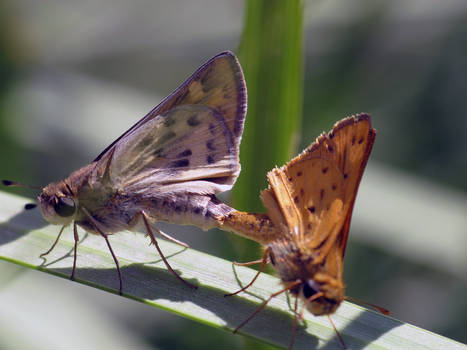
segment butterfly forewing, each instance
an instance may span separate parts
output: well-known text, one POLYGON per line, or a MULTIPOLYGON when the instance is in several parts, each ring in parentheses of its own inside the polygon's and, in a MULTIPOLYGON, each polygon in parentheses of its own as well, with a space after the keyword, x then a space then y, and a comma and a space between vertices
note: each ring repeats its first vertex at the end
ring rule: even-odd
POLYGON ((234 146, 233 136, 227 126, 222 115, 216 110, 206 106, 194 105, 184 105, 170 110, 164 114, 149 121, 128 135, 117 144, 113 153, 113 158, 109 170, 110 179, 114 185, 128 190, 140 192, 151 187, 185 182, 185 191, 191 190, 188 181, 209 179, 203 191, 208 194, 228 190, 234 182, 240 168, 238 161, 238 148, 234 146))
POLYGON ((222 114, 226 124, 234 137, 234 143, 237 148, 241 139, 246 111, 246 102, 247 96, 246 87, 242 71, 239 63, 235 56, 230 52, 224 52, 212 58, 204 64, 189 78, 178 88, 167 97, 157 106, 110 145, 94 160, 97 161, 109 153, 118 142, 140 126, 173 108, 177 106, 187 105, 201 105, 208 106, 215 109, 222 114))
POLYGON ((174 185, 166 191, 188 191, 193 188, 193 193, 211 194, 228 190, 235 182, 240 170, 238 156, 241 137, 246 110, 246 89, 242 71, 236 57, 228 51, 216 56, 204 64, 184 83, 161 103, 99 155, 93 174, 95 178, 110 180, 110 187, 136 192, 147 190, 154 193, 155 187, 168 184, 174 185), (197 184, 189 185, 187 182, 195 180, 197 184), (174 184, 179 184, 186 183, 178 189, 174 184))
POLYGON ((369 116, 365 114, 361 114, 354 118, 347 118, 337 123, 327 137, 332 140, 333 152, 328 151, 334 154, 334 160, 338 168, 342 171, 344 179, 344 200, 345 220, 340 237, 340 248, 344 256, 349 231, 351 218, 354 204, 357 194, 359 185, 369 157, 374 141, 376 134, 375 130, 371 126, 371 121, 369 116))
MULTIPOLYGON (((324 173, 325 178, 319 174, 319 172, 314 173, 317 178, 311 177, 305 178, 304 181, 310 181, 310 186, 314 186, 314 192, 310 192, 317 198, 321 197, 321 188, 322 184, 330 185, 332 191, 332 186, 342 186, 341 197, 343 206, 341 215, 344 222, 339 236, 339 246, 343 257, 347 241, 353 207, 357 193, 359 184, 365 168, 375 137, 375 130, 371 128, 371 124, 370 117, 365 114, 361 114, 354 117, 349 117, 342 120, 335 124, 332 130, 329 134, 323 134, 300 155, 287 164, 284 168, 294 168, 296 164, 317 158, 329 161, 328 176, 324 173), (330 179, 336 179, 341 178, 342 184, 324 182, 330 179), (342 176, 337 176, 338 172, 342 176)), ((329 193, 325 188, 324 194, 329 193)), ((323 169, 327 168, 323 163, 323 169)), ((293 187, 298 187, 294 183, 293 187)))

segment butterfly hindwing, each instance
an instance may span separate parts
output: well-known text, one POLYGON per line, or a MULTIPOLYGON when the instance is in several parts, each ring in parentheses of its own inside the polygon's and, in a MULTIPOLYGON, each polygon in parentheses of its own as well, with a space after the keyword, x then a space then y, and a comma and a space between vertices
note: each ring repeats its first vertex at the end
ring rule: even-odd
POLYGON ((300 245, 313 249, 321 245, 325 239, 329 238, 328 234, 332 229, 340 221, 344 191, 342 173, 331 161, 321 158, 308 158, 306 153, 302 153, 287 165, 279 169, 275 169, 268 174, 269 181, 277 199, 278 205, 282 210, 288 228, 287 233, 297 242, 303 243, 300 245))

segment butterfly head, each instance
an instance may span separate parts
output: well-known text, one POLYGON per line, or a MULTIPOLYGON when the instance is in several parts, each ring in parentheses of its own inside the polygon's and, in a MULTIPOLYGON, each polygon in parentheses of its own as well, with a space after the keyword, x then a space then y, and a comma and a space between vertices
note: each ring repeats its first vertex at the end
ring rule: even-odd
POLYGON ((43 216, 49 223, 57 225, 68 225, 74 220, 78 207, 78 203, 69 185, 64 180, 56 183, 52 183, 45 187, 39 195, 38 198, 40 209, 43 216))
POLYGON ((316 316, 332 314, 338 307, 344 298, 344 287, 341 281, 322 274, 317 273, 313 279, 304 280, 300 287, 299 296, 304 301, 305 305, 309 312, 316 316))

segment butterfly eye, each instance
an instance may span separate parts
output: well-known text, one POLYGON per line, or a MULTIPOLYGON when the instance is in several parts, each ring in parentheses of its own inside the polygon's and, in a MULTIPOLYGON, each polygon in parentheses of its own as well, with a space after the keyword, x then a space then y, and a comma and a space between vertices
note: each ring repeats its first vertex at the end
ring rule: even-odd
POLYGON ((312 280, 307 280, 307 281, 303 283, 303 294, 306 299, 308 299, 315 294, 319 292, 319 289, 316 283, 312 280))
POLYGON ((75 212, 75 208, 76 208, 74 200, 68 197, 61 197, 56 199, 54 202, 54 209, 57 214, 62 217, 68 217, 74 214, 75 212))

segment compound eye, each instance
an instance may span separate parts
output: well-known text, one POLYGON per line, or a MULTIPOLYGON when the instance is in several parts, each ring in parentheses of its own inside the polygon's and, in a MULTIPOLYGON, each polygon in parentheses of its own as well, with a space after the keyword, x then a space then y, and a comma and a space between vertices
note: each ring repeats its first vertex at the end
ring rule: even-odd
POLYGON ((75 204, 74 200, 68 197, 60 197, 55 199, 54 204, 54 209, 57 214, 62 217, 67 217, 72 216, 75 212, 76 207, 75 204))
POLYGON ((319 288, 316 283, 312 280, 307 280, 303 285, 303 294, 306 299, 308 299, 314 295, 315 294, 319 292, 319 288))

